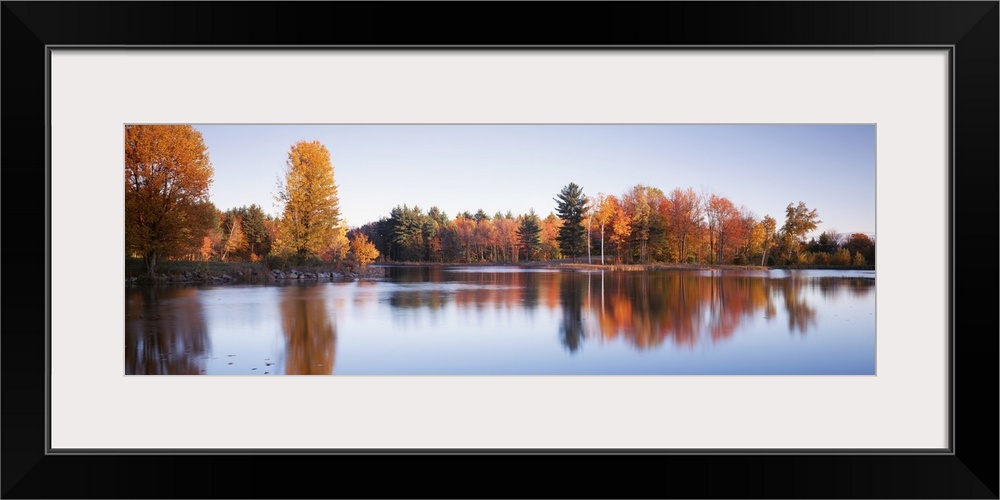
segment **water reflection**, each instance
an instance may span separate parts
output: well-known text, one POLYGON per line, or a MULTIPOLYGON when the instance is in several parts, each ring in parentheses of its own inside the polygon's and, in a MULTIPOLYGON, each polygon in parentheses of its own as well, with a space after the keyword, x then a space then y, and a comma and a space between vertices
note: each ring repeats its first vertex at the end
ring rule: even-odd
POLYGON ((789 332, 805 334, 808 329, 816 324, 816 309, 808 304, 804 292, 804 288, 812 284, 808 281, 795 276, 780 280, 775 280, 775 288, 783 299, 788 321, 789 332))
POLYGON ((155 287, 126 288, 125 372, 129 374, 361 374, 549 374, 798 373, 874 373, 874 276, 826 272, 746 272, 692 271, 625 272, 560 270, 543 272, 513 268, 412 268, 392 268, 385 280, 326 283, 294 281, 275 286, 155 287))
POLYGON ((579 350, 589 335, 603 342, 622 341, 641 351, 667 344, 690 348, 701 343, 725 342, 743 329, 748 321, 759 317, 771 322, 779 316, 779 304, 783 306, 789 333, 805 334, 817 325, 817 308, 809 302, 812 291, 818 291, 824 299, 834 299, 838 294, 848 293, 855 297, 864 297, 874 289, 874 279, 862 277, 814 277, 806 273, 792 272, 775 276, 740 272, 675 271, 671 272, 516 272, 469 269, 449 270, 431 276, 426 269, 400 268, 389 273, 392 279, 401 283, 422 283, 429 286, 393 291, 389 300, 394 307, 440 309, 449 303, 460 309, 500 309, 523 308, 529 311, 541 307, 560 313, 558 337, 565 349, 572 353, 579 350))
POLYGON ((869 278, 855 277, 819 277, 811 281, 818 287, 824 298, 835 298, 843 293, 847 293, 856 298, 863 298, 870 294, 874 289, 874 280, 869 278))
POLYGON ((285 344, 285 373, 291 375, 332 374, 335 361, 336 345, 336 329, 333 321, 328 313, 321 287, 290 286, 283 289, 280 302, 280 308, 285 344))
POLYGON ((571 352, 578 351, 584 339, 583 313, 585 298, 587 291, 586 276, 579 273, 568 273, 554 276, 559 283, 559 292, 562 317, 560 324, 559 338, 564 347, 571 352))
POLYGON ((125 373, 148 375, 167 374, 196 375, 204 372, 209 344, 208 330, 198 295, 198 289, 193 287, 168 288, 164 287, 127 288, 125 296, 125 373))
POLYGON ((741 277, 702 276, 694 273, 646 274, 636 276, 622 273, 606 273, 601 301, 598 305, 602 339, 607 341, 620 339, 639 349, 647 349, 669 342, 679 346, 693 346, 706 337, 713 343, 730 338, 743 321, 767 306, 769 301, 765 282, 757 278, 741 277))

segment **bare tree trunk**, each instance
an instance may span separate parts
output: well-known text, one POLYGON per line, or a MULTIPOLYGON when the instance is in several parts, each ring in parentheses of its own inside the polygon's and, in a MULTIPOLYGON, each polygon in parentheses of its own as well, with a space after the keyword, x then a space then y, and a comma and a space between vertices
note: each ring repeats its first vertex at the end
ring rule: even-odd
POLYGON ((680 240, 680 252, 678 256, 678 262, 680 263, 686 261, 685 242, 686 235, 682 233, 680 240))
MULTIPOLYGON (((602 267, 605 263, 604 258, 604 226, 602 223, 601 228, 601 263, 602 267)), ((602 292, 603 294, 603 290, 602 288, 602 292)))
POLYGON ((147 252, 143 257, 144 262, 147 268, 147 271, 150 277, 154 276, 155 272, 155 268, 157 257, 155 252, 147 252))
POLYGON ((592 264, 591 249, 591 220, 588 216, 587 235, 587 240, 588 260, 588 264, 592 264))
POLYGON ((224 263, 226 261, 226 257, 228 253, 229 240, 232 236, 235 230, 236 224, 235 220, 230 231, 229 239, 228 237, 226 243, 226 244, 223 249, 224 251, 222 257, 221 255, 221 259, 224 263))

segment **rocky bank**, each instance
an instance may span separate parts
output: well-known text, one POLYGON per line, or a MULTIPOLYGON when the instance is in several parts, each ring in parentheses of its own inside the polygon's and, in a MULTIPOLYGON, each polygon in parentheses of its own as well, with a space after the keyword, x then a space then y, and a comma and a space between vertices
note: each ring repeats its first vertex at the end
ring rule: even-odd
POLYGON ((385 268, 372 266, 362 270, 360 269, 339 271, 321 271, 311 272, 292 269, 288 270, 281 270, 277 269, 268 271, 251 270, 246 272, 240 271, 233 274, 214 274, 198 271, 189 271, 182 273, 170 274, 162 273, 154 277, 144 276, 126 277, 126 284, 132 285, 145 284, 194 283, 213 283, 217 284, 238 283, 256 283, 302 281, 347 281, 365 279, 383 278, 385 274, 385 268))

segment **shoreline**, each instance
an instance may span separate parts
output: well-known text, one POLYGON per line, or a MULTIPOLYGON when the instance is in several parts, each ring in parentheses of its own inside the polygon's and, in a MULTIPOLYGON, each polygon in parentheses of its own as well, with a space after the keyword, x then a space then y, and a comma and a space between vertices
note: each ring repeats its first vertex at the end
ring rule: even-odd
POLYGON ((184 269, 187 265, 165 265, 154 278, 143 274, 126 274, 125 281, 127 285, 156 284, 217 284, 262 283, 316 281, 348 281, 385 278, 387 267, 503 267, 510 268, 595 270, 618 272, 667 271, 747 271, 802 270, 874 271, 874 266, 812 266, 808 267, 786 266, 722 265, 671 263, 627 264, 599 264, 559 260, 555 261, 510 262, 503 263, 483 262, 466 263, 458 262, 394 262, 372 263, 364 269, 343 270, 333 266, 299 266, 287 269, 271 269, 261 263, 229 263, 224 270, 184 269))
POLYGON ((253 265, 245 265, 226 272, 196 270, 162 270, 153 277, 143 274, 126 276, 125 281, 126 285, 158 285, 171 284, 186 285, 215 284, 219 285, 230 284, 257 284, 274 283, 354 281, 368 279, 380 279, 385 277, 385 267, 373 266, 355 270, 337 270, 332 267, 302 266, 285 270, 279 269, 270 269, 265 266, 253 265))
POLYGON ((792 270, 869 270, 874 271, 874 266, 774 266, 689 264, 681 263, 615 264, 599 264, 580 262, 554 261, 534 261, 530 262, 507 262, 503 263, 481 262, 466 263, 460 262, 396 262, 371 264, 371 266, 400 267, 515 267, 557 269, 561 268, 618 271, 642 271, 665 270, 693 271, 728 270, 751 271, 792 270))

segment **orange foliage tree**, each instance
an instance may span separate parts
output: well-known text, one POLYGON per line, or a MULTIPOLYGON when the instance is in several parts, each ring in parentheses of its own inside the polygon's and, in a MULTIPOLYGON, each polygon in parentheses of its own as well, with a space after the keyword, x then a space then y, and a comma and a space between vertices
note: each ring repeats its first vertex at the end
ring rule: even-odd
POLYGON ((669 237, 677 251, 676 262, 687 262, 690 249, 688 245, 690 239, 697 233, 703 217, 701 197, 691 188, 684 190, 677 188, 670 193, 668 210, 669 224, 669 237))
POLYGON ((538 254, 538 260, 543 260, 560 259, 562 256, 557 239, 563 220, 559 218, 553 213, 551 213, 539 222, 541 231, 540 236, 541 245, 538 254))
POLYGON ((226 240, 222 257, 223 262, 226 260, 227 255, 238 253, 245 249, 248 245, 242 226, 242 217, 236 215, 233 219, 231 228, 229 230, 229 234, 226 240))
POLYGON ((153 275, 158 258, 180 255, 200 247, 206 227, 210 225, 203 214, 214 172, 201 134, 190 125, 125 125, 125 241, 128 252, 142 255, 148 274, 153 275))
POLYGON ((614 196, 608 196, 605 203, 609 203, 611 232, 608 240, 615 246, 616 252, 616 262, 621 264, 622 258, 622 250, 627 244, 632 231, 632 218, 614 196))
POLYGON ((288 154, 285 181, 277 197, 278 201, 284 204, 283 213, 278 225, 278 239, 275 246, 280 254, 295 254, 304 257, 321 255, 329 249, 342 258, 347 249, 346 229, 341 219, 337 186, 334 180, 334 170, 328 149, 318 141, 300 141, 292 146, 288 154))
POLYGON ((363 268, 378 258, 379 253, 374 244, 368 240, 367 236, 362 233, 359 233, 350 240, 350 246, 355 258, 361 267, 363 268))

